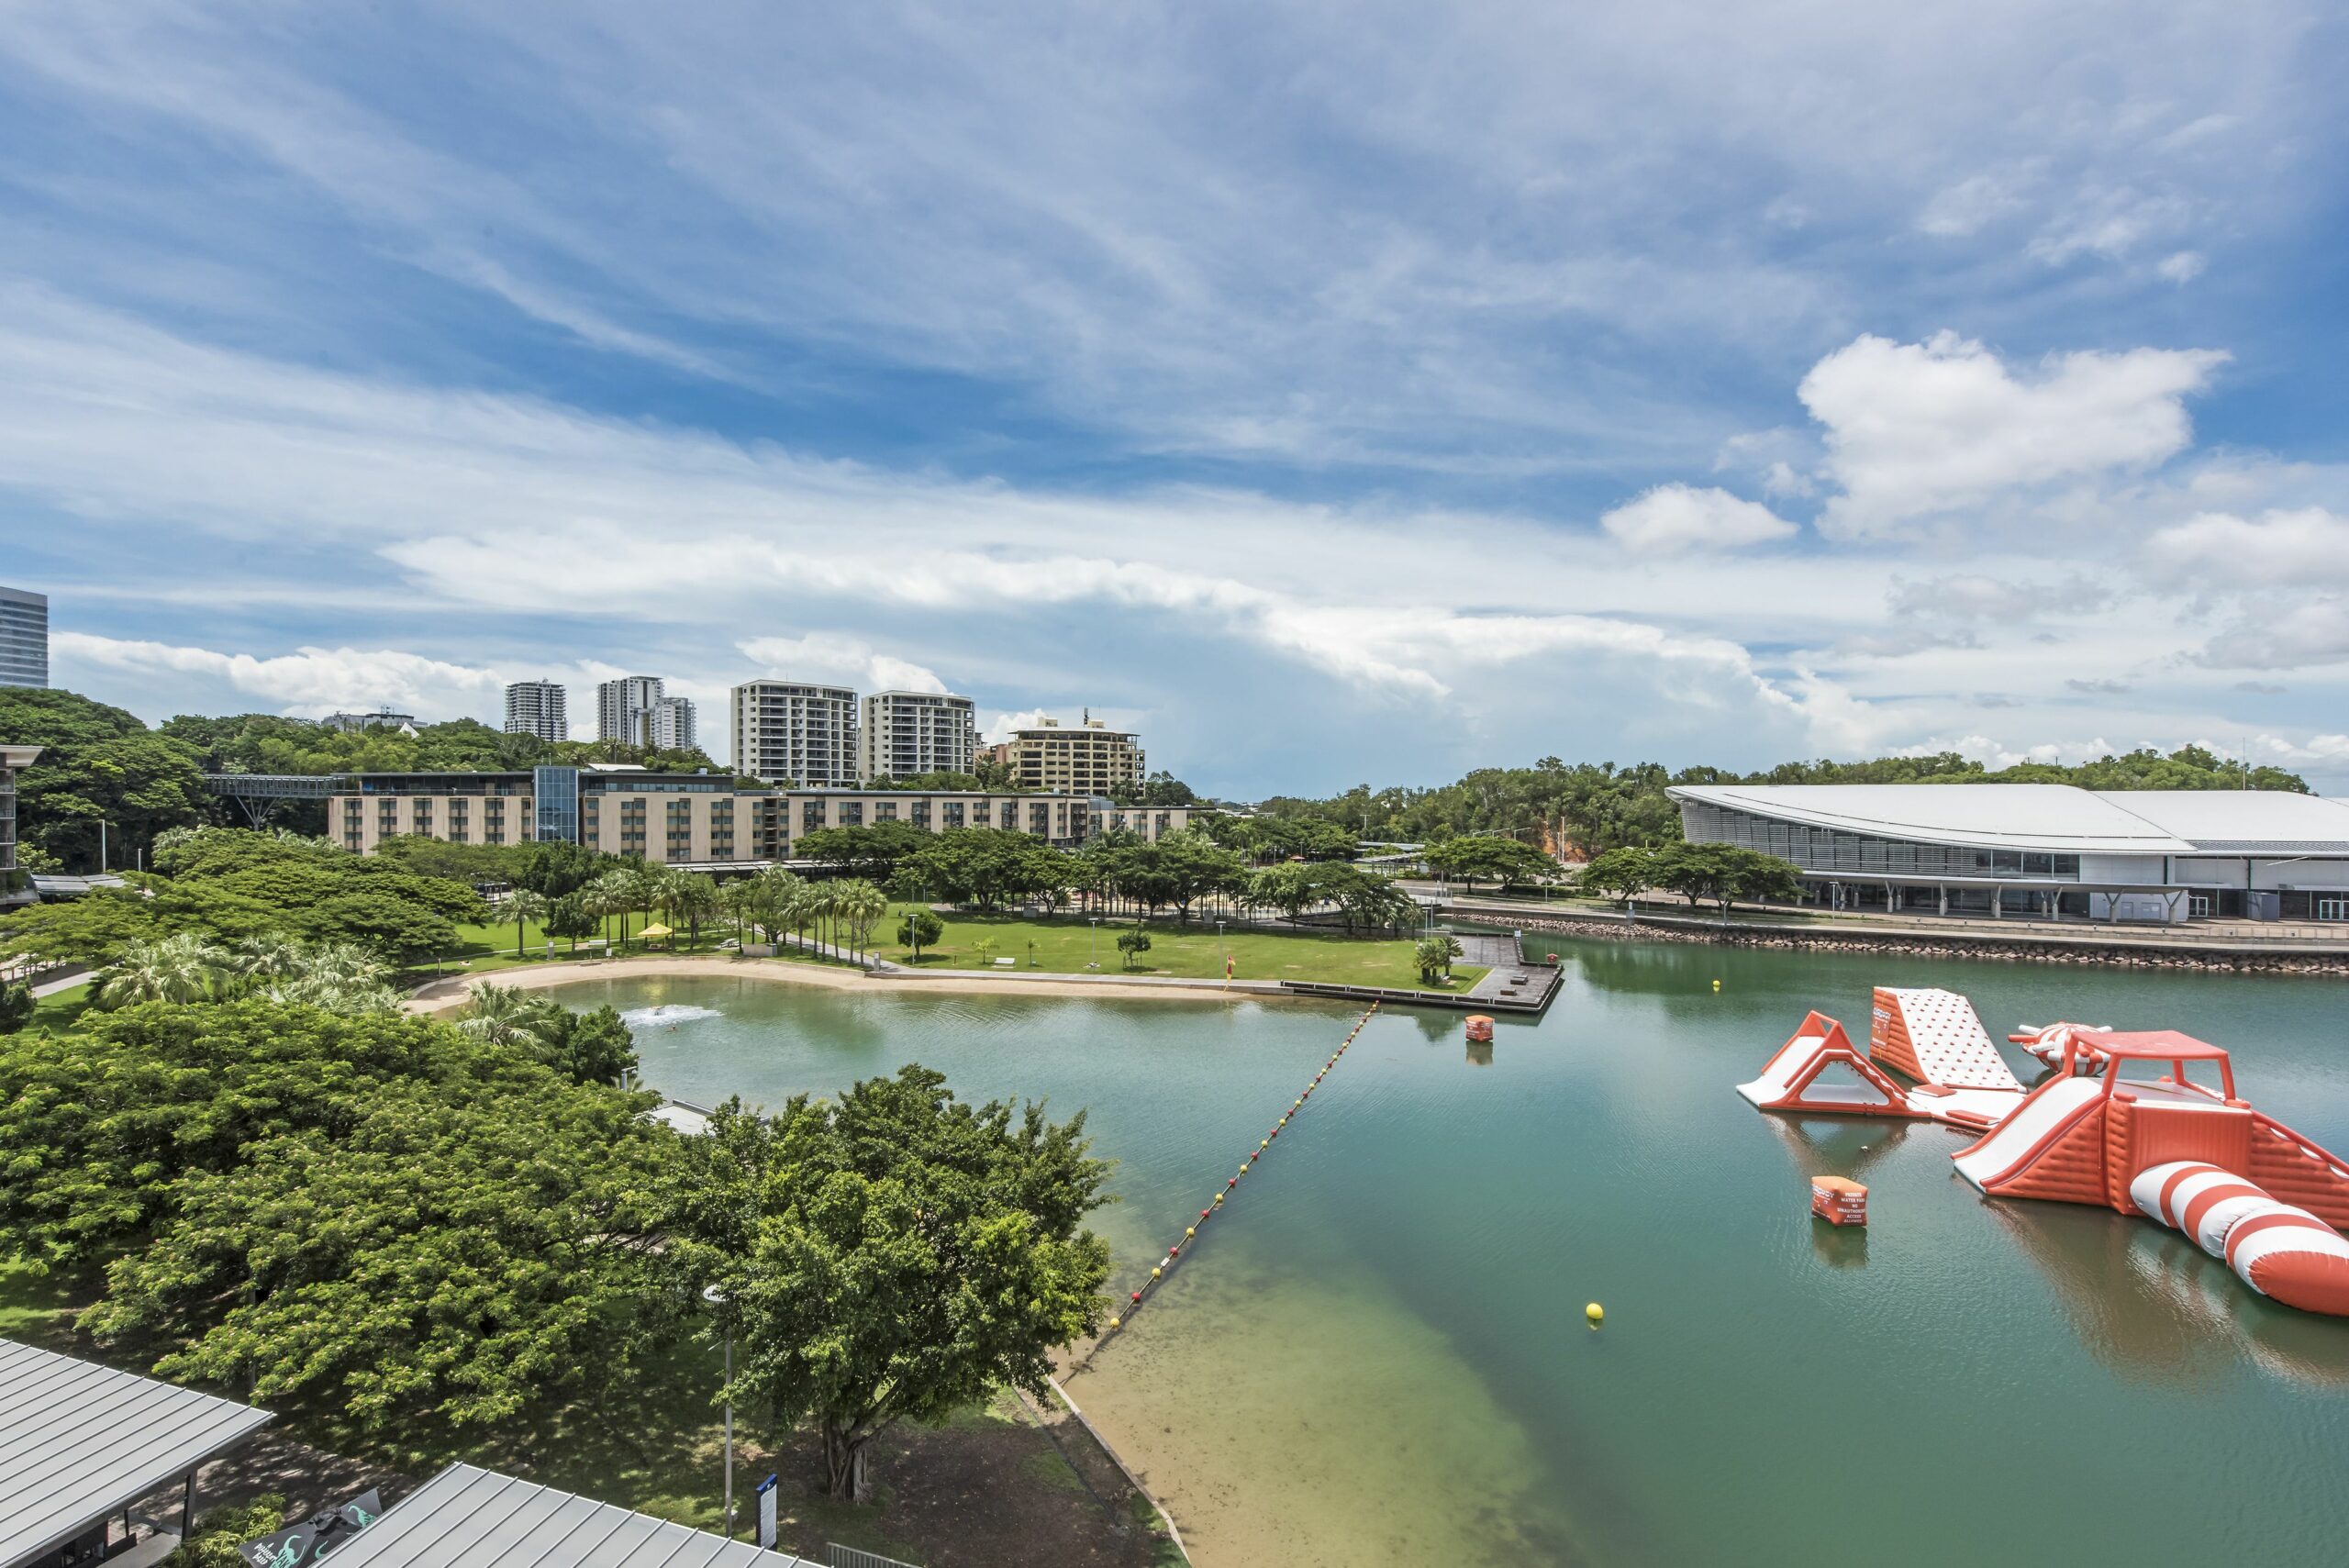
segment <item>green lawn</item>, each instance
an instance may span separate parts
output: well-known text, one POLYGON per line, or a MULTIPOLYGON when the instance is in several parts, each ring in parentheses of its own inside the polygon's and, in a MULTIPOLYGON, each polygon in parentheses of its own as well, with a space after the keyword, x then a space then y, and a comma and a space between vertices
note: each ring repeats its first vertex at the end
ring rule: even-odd
MULTIPOLYGON (((1354 937, 1320 930, 1277 931, 1230 929, 1219 940, 1212 921, 1152 922, 1148 929, 1153 945, 1127 971, 1116 945, 1116 936, 1134 924, 1130 918, 1102 918, 1097 934, 1084 917, 1037 918, 952 913, 941 916, 946 929, 940 943, 921 951, 919 967, 987 968, 993 959, 1012 958, 1017 969, 1080 973, 1097 961, 1102 972, 1220 979, 1226 952, 1233 958, 1235 979, 1308 981, 1423 990, 1409 939, 1354 937)), ((899 905, 874 936, 876 954, 900 963, 916 962, 895 940, 899 919, 911 906, 899 905)), ((1451 985, 1433 987, 1440 991, 1465 991, 1486 972, 1482 966, 1459 964, 1451 985)))
POLYGON ((72 1030, 91 1003, 94 983, 84 983, 37 1000, 34 1012, 28 1027, 33 1029, 44 1028, 61 1032, 72 1030))
MULTIPOLYGON (((510 921, 485 925, 462 925, 457 928, 462 945, 436 966, 429 962, 417 966, 419 973, 485 973, 518 965, 591 960, 607 956, 605 949, 582 940, 575 953, 567 939, 550 940, 538 921, 525 923, 521 957, 517 957, 515 924, 510 921)), ((637 934, 646 922, 639 916, 629 922, 629 936, 624 945, 618 940, 619 922, 612 922, 613 942, 609 957, 644 956, 649 953, 718 955, 724 951, 718 944, 736 937, 731 922, 705 921, 697 941, 681 928, 674 935, 650 946, 637 934)), ((787 948, 777 952, 777 962, 837 962, 799 950, 787 948)))

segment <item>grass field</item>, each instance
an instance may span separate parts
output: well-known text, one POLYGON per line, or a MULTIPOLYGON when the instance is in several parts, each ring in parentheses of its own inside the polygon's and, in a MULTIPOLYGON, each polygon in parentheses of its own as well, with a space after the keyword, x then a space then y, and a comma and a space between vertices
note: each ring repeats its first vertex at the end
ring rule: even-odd
MULTIPOLYGON (((1466 990, 1486 972, 1477 965, 1455 965, 1452 985, 1423 986, 1408 939, 1354 937, 1319 930, 1277 931, 1229 929, 1219 940, 1212 922, 1152 922, 1147 927, 1152 946, 1127 970, 1115 939, 1135 922, 1104 917, 1097 931, 1082 917, 1038 920, 1015 916, 941 915, 945 929, 940 943, 921 951, 919 967, 983 968, 1004 957, 1015 960, 1014 968, 1079 973, 1097 962, 1101 972, 1220 979, 1227 952, 1234 962, 1234 978, 1305 981, 1453 992, 1466 990)), ((874 935, 875 952, 896 962, 916 962, 896 940, 900 917, 912 906, 899 905, 874 935)))
MULTIPOLYGON (((437 973, 484 973, 523 964, 583 961, 607 956, 604 948, 582 940, 575 953, 565 938, 548 939, 539 922, 527 922, 522 937, 523 956, 517 957, 515 926, 511 921, 486 925, 462 925, 457 929, 462 944, 438 966, 437 973)), ((735 937, 734 926, 729 922, 705 922, 696 941, 684 929, 652 947, 632 933, 623 948, 617 940, 618 923, 614 924, 615 941, 609 956, 642 956, 652 953, 715 955, 722 951, 719 944, 735 937)), ((788 948, 776 956, 780 962, 836 962, 788 948)), ((641 917, 630 922, 631 932, 641 930, 641 917)), ((436 973, 434 964, 418 965, 420 973, 436 973)))

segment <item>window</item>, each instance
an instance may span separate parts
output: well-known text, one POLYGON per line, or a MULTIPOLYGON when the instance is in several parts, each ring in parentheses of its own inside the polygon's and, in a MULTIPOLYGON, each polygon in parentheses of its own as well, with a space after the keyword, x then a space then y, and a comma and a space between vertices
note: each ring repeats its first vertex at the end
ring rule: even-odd
POLYGON ((2332 921, 2349 920, 2349 897, 2320 897, 2314 901, 2316 919, 2332 921))
POLYGON ((2048 853, 2026 851, 2021 856, 2021 870, 2028 874, 2047 875, 2053 873, 2053 857, 2048 853))

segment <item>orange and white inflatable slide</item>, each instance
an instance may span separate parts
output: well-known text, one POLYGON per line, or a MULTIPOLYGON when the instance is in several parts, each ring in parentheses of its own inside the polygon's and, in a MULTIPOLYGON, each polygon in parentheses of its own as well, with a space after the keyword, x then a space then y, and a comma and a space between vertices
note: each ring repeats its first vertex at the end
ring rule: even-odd
POLYGON ((2305 1310, 2349 1317, 2349 1162, 2238 1098, 2227 1051, 2174 1030, 2126 1033, 2066 1023, 2032 1030, 2018 1043, 2045 1048, 2051 1075, 2025 1093, 1964 998, 1942 990, 1877 988, 1867 1055, 1854 1051, 1836 1023, 1815 1011, 1741 1095, 1765 1110, 1932 1118, 1978 1134, 1952 1156, 1957 1172, 1985 1195, 2090 1204, 2148 1217, 2181 1230, 2266 1296, 2305 1310), (1905 1091, 1881 1069, 1886 1065, 1921 1082, 1905 1091))

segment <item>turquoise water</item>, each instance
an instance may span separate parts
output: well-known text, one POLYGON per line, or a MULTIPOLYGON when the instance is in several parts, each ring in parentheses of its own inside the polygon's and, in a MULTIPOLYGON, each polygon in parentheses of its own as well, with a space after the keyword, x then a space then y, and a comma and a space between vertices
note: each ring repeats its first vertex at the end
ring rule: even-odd
MULTIPOLYGON (((2349 1560, 2349 1492, 2337 1480, 2349 1429, 2349 1325, 2272 1307, 2174 1233, 2099 1209, 1979 1199, 1949 1168, 1957 1135, 1928 1125, 1765 1117, 1733 1095, 1814 1005, 1865 1033, 1871 984, 1945 984, 1972 995, 1995 1037, 2026 1020, 2181 1028, 2229 1046, 2249 1099, 2334 1149, 2349 1148, 2349 993, 2335 983, 1609 944, 1566 944, 1564 992, 1539 1024, 1503 1020, 1487 1065, 1468 1055, 1455 1013, 1383 1012, 1129 1330, 1068 1385, 1173 1507, 1201 1563, 1979 1564, 1987 1562, 2336 1563, 2349 1560), (1870 1229, 1833 1232, 1808 1218, 1808 1177, 1831 1171, 1870 1185, 1870 1229), (1587 1300, 1606 1305, 1604 1331, 1583 1327, 1587 1300)), ((713 1014, 639 1032, 649 1082, 690 1101, 827 1090, 915 1059, 945 1071, 965 1096, 1041 1095, 1063 1115, 1084 1106, 1121 1200, 1098 1218, 1130 1281, 1192 1222, 1350 1026, 1352 1009, 1301 1004, 1062 1001, 822 990, 711 977, 566 986, 566 1002, 704 1006, 713 1014)))

